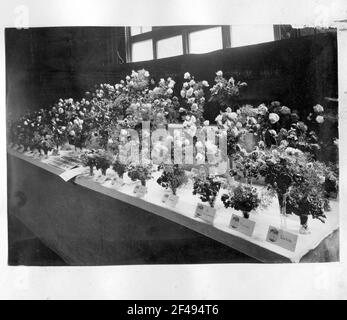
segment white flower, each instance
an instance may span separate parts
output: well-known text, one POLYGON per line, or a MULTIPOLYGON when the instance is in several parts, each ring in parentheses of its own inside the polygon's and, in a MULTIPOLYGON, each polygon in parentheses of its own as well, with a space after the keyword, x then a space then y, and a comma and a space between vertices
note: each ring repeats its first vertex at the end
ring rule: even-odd
POLYGON ((184 108, 180 107, 179 111, 180 113, 185 112, 185 109, 184 108))
POLYGON ((26 121, 24 121, 24 125, 26 125, 27 127, 28 123, 27 121, 26 121))
POLYGON ((125 136, 126 135, 128 134, 127 130, 123 129, 121 129, 120 134, 125 136))
POLYGON ((186 101, 190 104, 194 103, 195 102, 195 98, 193 97, 190 98, 186 101))
POLYGON ((316 113, 320 113, 324 112, 324 110, 323 106, 322 106, 319 104, 318 104, 314 106, 313 109, 316 113))
POLYGON ((209 83, 205 80, 203 80, 202 83, 203 86, 208 87, 209 87, 209 83))
POLYGON ((148 71, 145 71, 144 75, 145 77, 149 77, 150 75, 148 71))
POLYGON ((167 91, 167 94, 171 95, 173 92, 173 91, 170 87, 167 91))
POLYGON ((184 98, 186 94, 185 90, 181 90, 181 92, 180 93, 182 98, 184 98))
POLYGON ((215 119, 216 122, 221 122, 223 118, 223 117, 220 113, 215 119))
POLYGON ((76 131, 72 130, 69 132, 70 136, 75 136, 75 132, 76 131))
POLYGON ((129 81, 130 81, 131 77, 130 79, 130 76, 126 76, 126 80, 129 81))
POLYGON ((193 114, 191 117, 191 121, 192 123, 196 123, 196 118, 193 114))
POLYGON ((168 84, 169 89, 170 88, 173 88, 175 84, 175 81, 171 80, 170 80, 168 84))
POLYGON ((242 123, 241 122, 237 122, 236 125, 236 126, 238 129, 242 128, 242 123))
POLYGON ((265 104, 262 104, 258 106, 258 110, 259 114, 264 115, 268 112, 268 109, 265 104))
POLYGON ((187 88, 189 86, 188 82, 184 82, 183 85, 184 88, 187 88))
POLYGON ((269 115, 269 119, 272 124, 274 124, 279 121, 280 118, 279 118, 278 114, 274 113, 270 113, 269 115))
POLYGON ((191 107, 192 112, 193 111, 197 111, 198 110, 198 106, 197 103, 193 103, 191 107))
POLYGON ((64 127, 63 125, 61 128, 62 131, 65 131, 66 129, 65 125, 64 127))
POLYGON ((188 72, 187 71, 184 75, 184 79, 190 79, 190 73, 188 72))
POLYGON ((204 126, 209 126, 210 122, 209 124, 209 120, 205 120, 203 123, 204 126))
POLYGON ((223 72, 220 70, 216 72, 216 75, 220 77, 224 76, 223 75, 223 72))
POLYGON ((321 124, 322 123, 324 122, 324 117, 322 116, 317 116, 316 118, 316 122, 321 124))
POLYGON ((58 111, 61 115, 64 111, 64 109, 60 107, 58 110, 58 111))
POLYGON ((189 88, 186 92, 186 97, 189 98, 192 96, 194 90, 192 89, 194 88, 189 88))
POLYGON ((238 117, 237 113, 233 112, 229 112, 231 113, 227 113, 227 117, 232 120, 233 120, 237 119, 237 115, 238 117))
POLYGON ((138 75, 138 73, 133 70, 132 71, 131 77, 137 77, 138 75))
POLYGON ((192 79, 189 83, 190 87, 191 86, 195 85, 196 82, 192 79))

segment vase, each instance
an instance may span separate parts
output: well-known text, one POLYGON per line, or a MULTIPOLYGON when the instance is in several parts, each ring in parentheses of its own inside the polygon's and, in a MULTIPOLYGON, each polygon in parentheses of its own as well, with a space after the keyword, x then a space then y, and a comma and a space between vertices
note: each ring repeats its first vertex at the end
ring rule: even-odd
POLYGON ((301 226, 299 232, 301 234, 310 234, 310 232, 308 226, 308 215, 300 215, 300 224, 301 226))
POLYGON ((242 211, 243 215, 243 216, 245 219, 249 219, 250 213, 249 211, 242 211))
POLYGON ((287 229, 287 216, 286 207, 287 193, 278 193, 278 198, 280 210, 280 223, 281 229, 287 229))
POLYGON ((89 175, 92 176, 93 176, 93 168, 91 165, 89 169, 91 169, 89 171, 89 175))

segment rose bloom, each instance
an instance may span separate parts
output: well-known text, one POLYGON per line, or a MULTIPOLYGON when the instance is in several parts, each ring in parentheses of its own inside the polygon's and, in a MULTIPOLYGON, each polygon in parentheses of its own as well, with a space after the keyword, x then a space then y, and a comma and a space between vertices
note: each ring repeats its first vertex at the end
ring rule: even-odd
POLYGON ((205 120, 203 123, 204 126, 209 126, 210 122, 209 124, 209 120, 205 120))
POLYGON ((75 132, 76 131, 72 130, 69 132, 70 136, 75 136, 75 132))
POLYGON ((324 122, 324 117, 322 116, 317 116, 316 118, 316 122, 321 124, 322 123, 324 122))
POLYGON ((236 125, 236 126, 238 129, 242 128, 242 123, 241 122, 237 122, 236 125))
POLYGON ((269 115, 269 119, 272 124, 274 124, 279 121, 280 118, 279 117, 276 113, 270 113, 269 115))
POLYGON ((188 72, 187 71, 184 75, 184 79, 190 79, 190 73, 188 72))
POLYGON ((313 109, 316 113, 322 113, 324 110, 323 106, 322 106, 319 104, 318 104, 314 106, 313 109))
POLYGON ((181 107, 179 110, 180 113, 185 112, 185 109, 181 107))
POLYGON ((167 91, 167 92, 170 96, 173 92, 173 91, 170 87, 167 91))
POLYGON ((173 88, 175 84, 175 81, 171 80, 170 81, 168 85, 169 88, 173 88))
POLYGON ((205 80, 203 80, 202 83, 203 86, 208 87, 209 87, 209 83, 205 80))
POLYGON ((182 98, 184 98, 186 94, 185 90, 181 90, 181 92, 180 93, 182 98))
POLYGON ((268 108, 264 105, 266 104, 260 104, 262 105, 258 106, 258 112, 263 115, 264 115, 268 112, 268 108))
POLYGON ((220 77, 224 76, 223 75, 223 72, 220 70, 216 72, 216 75, 220 77))
POLYGON ((198 109, 198 107, 197 103, 193 103, 191 107, 191 111, 197 111, 198 109))
POLYGON ((144 75, 145 77, 149 77, 150 75, 148 71, 145 71, 144 75))
POLYGON ((281 111, 280 112, 285 115, 287 115, 291 113, 291 109, 285 106, 282 106, 281 111))
POLYGON ((64 109, 60 107, 58 110, 58 111, 61 115, 64 111, 64 109))
POLYGON ((189 86, 188 82, 184 82, 183 85, 184 88, 187 88, 189 86))
POLYGON ((229 112, 231 113, 227 113, 227 117, 232 120, 238 119, 237 118, 237 113, 235 112, 229 112))
POLYGON ((215 119, 216 122, 221 122, 223 118, 224 117, 220 114, 221 115, 218 115, 215 119))
POLYGON ((186 93, 186 97, 188 98, 192 96, 193 92, 193 88, 191 88, 187 90, 186 93))

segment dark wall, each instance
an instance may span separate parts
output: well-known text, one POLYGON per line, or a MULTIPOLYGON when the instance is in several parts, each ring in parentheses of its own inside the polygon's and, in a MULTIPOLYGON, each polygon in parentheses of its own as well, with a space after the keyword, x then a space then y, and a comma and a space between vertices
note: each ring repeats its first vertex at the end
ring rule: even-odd
MULTIPOLYGON (((289 107, 301 110, 307 110, 317 103, 325 104, 325 97, 337 97, 337 48, 336 33, 328 33, 249 46, 229 49, 201 55, 189 55, 131 64, 124 64, 125 58, 124 28, 82 28, 43 28, 24 30, 6 29, 7 102, 8 109, 15 117, 25 109, 31 110, 54 103, 60 98, 81 98, 84 92, 91 89, 95 83, 116 83, 132 70, 144 68, 157 78, 171 76, 180 84, 184 72, 188 71, 199 79, 207 79, 212 85, 215 71, 222 69, 227 76, 233 75, 237 79, 248 82, 248 86, 244 91, 241 102, 258 103, 279 100, 289 107)), ((208 117, 212 119, 217 110, 211 105, 206 107, 208 117)))
POLYGON ((58 28, 34 28, 26 30, 5 29, 6 49, 7 104, 9 113, 12 113, 14 117, 26 110, 32 110, 50 105, 60 98, 78 98, 82 96, 86 89, 95 83, 94 73, 100 70, 108 70, 125 61, 125 48, 124 27, 60 27, 58 28))

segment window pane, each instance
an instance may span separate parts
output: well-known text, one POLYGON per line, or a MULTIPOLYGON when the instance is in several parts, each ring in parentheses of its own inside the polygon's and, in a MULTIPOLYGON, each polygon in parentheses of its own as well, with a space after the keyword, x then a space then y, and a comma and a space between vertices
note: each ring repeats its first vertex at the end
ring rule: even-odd
POLYGON ((152 27, 140 26, 134 26, 130 28, 131 30, 131 36, 138 35, 136 34, 141 34, 143 33, 152 31, 152 27))
POLYGON ((249 45, 266 42, 274 41, 274 34, 273 25, 231 25, 231 46, 234 47, 249 45))
POLYGON ((182 36, 174 36, 176 37, 171 37, 166 39, 160 40, 157 43, 157 57, 159 58, 172 57, 170 56, 182 55, 183 53, 182 36))
POLYGON ((149 60, 153 59, 153 53, 152 40, 145 40, 147 41, 142 41, 133 43, 132 46, 132 62, 149 60))
POLYGON ((213 51, 218 50, 223 48, 222 39, 222 34, 221 27, 214 28, 210 28, 205 30, 193 32, 189 34, 189 39, 190 53, 204 53, 213 51))

